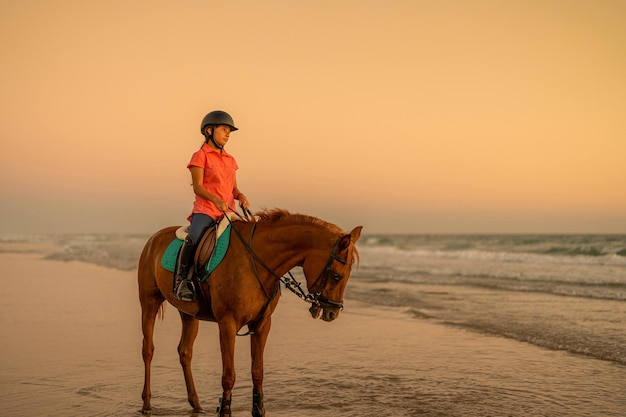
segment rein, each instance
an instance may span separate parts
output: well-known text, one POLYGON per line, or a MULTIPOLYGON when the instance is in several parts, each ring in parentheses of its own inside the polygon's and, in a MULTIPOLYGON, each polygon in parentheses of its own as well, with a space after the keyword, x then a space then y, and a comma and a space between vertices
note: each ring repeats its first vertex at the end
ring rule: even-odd
MULTIPOLYGON (((250 254, 255 275, 267 300, 258 317, 254 322, 258 322, 263 316, 270 303, 278 293, 279 287, 279 283, 283 283, 285 287, 305 302, 312 304, 311 309, 318 308, 338 308, 343 310, 344 306, 342 301, 334 301, 322 296, 322 292, 328 280, 330 274, 333 261, 335 260, 343 264, 347 263, 346 259, 341 258, 337 254, 339 238, 335 243, 324 268, 314 283, 320 282, 318 289, 314 294, 306 293, 302 288, 301 283, 294 278, 290 271, 287 272, 288 277, 279 275, 262 261, 254 252, 252 248, 252 239, 256 226, 256 222, 253 224, 250 235, 250 243, 248 244, 229 218, 225 216, 243 245, 250 254), (271 294, 269 294, 261 282, 256 263, 262 266, 271 275, 278 280, 271 294)), ((252 216, 250 212, 244 211, 245 219, 240 216, 236 211, 231 209, 239 217, 246 222, 249 218, 248 215, 252 216)), ((251 330, 242 336, 253 334, 253 330, 251 330)))

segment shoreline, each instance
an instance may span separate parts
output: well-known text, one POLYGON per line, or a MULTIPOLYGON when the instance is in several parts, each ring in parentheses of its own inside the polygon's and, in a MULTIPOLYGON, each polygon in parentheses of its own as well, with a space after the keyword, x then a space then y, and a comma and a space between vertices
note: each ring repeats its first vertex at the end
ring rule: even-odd
MULTIPOLYGON (((462 330, 490 337, 499 337, 532 346, 536 348, 562 352, 591 359, 605 361, 624 366, 623 359, 608 359, 600 358, 583 351, 573 351, 554 346, 545 346, 532 341, 530 336, 521 338, 477 326, 466 324, 457 318, 447 317, 436 317, 432 312, 433 305, 426 301, 427 298, 440 299, 455 297, 450 291, 451 286, 420 285, 420 289, 412 296, 419 294, 422 298, 421 307, 398 306, 384 302, 375 302, 369 297, 363 297, 364 289, 376 288, 376 283, 368 280, 356 282, 352 280, 347 289, 344 297, 347 305, 352 304, 361 309, 378 309, 398 312, 410 319, 445 327, 462 330)), ((58 255, 58 245, 48 242, 0 242, 0 266, 5 256, 9 259, 12 255, 30 257, 30 261, 37 261, 52 262, 69 265, 74 264, 94 268, 101 268, 126 274, 130 273, 135 281, 137 271, 136 267, 131 269, 126 265, 118 267, 112 266, 110 262, 104 262, 100 260, 67 259, 58 255)), ((408 289, 399 291, 411 298, 408 284, 399 282, 393 285, 399 288, 404 286, 408 289)), ((514 297, 536 297, 535 293, 526 293, 513 292, 514 297)), ((469 287, 459 287, 463 293, 472 295, 477 289, 469 287)), ((283 296, 293 296, 290 291, 281 286, 283 296)), ((167 308, 174 308, 166 302, 167 308)), ((530 302, 526 300, 521 304, 530 302)))
MULTIPOLYGON (((352 305, 360 309, 370 309, 388 311, 392 311, 403 316, 408 319, 453 329, 461 330, 489 337, 497 337, 528 345, 536 348, 559 352, 591 359, 604 361, 622 366, 625 364, 620 360, 615 360, 598 358, 585 352, 570 351, 557 347, 543 346, 532 341, 518 338, 479 327, 466 324, 457 319, 437 317, 431 313, 433 306, 426 302, 420 307, 398 306, 391 304, 373 302, 367 297, 362 297, 363 289, 377 285, 366 280, 358 283, 351 281, 352 287, 349 283, 344 299, 347 306, 352 305)), ((125 274, 132 274, 133 283, 136 279, 137 269, 111 266, 110 263, 87 260, 66 259, 55 255, 58 251, 58 246, 48 242, 28 242, 12 243, 0 242, 0 266, 6 258, 14 260, 22 256, 34 262, 39 261, 70 265, 83 265, 87 268, 100 268, 125 274)), ((438 298, 455 297, 447 292, 451 288, 446 286, 422 285, 418 293, 423 296, 438 298)), ((292 296, 299 301, 290 291, 281 286, 283 298, 292 296)), ((470 287, 460 287, 462 292, 469 294, 477 291, 470 287)), ((514 292, 515 297, 520 297, 528 294, 514 292)), ((175 310, 174 307, 165 302, 167 309, 175 310)), ((400 287, 407 285, 400 282, 394 285, 400 287)), ((308 305, 303 304, 301 307, 308 309, 308 305)), ((410 294, 407 289, 403 294, 410 294)), ((531 293, 531 297, 535 295, 531 293)))

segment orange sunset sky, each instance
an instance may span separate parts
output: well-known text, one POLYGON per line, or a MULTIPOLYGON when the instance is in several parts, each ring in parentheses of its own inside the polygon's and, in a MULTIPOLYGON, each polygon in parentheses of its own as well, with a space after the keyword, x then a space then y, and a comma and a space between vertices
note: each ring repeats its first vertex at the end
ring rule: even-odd
POLYGON ((626 233, 626 2, 605 0, 456 0, 306 1, 0 0, 0 141, 0 233, 73 232, 152 232, 165 226, 184 223, 194 201, 186 162, 203 141, 198 125, 208 110, 228 110, 239 126, 226 147, 239 161, 238 182, 254 209, 279 207, 320 217, 347 229, 363 224, 365 233, 626 233))

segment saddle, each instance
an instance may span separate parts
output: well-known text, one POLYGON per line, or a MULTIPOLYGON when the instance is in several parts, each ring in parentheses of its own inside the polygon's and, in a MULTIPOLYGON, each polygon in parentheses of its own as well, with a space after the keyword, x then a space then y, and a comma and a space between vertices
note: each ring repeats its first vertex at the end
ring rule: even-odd
MULTIPOLYGON (((222 219, 218 224, 211 227, 205 231, 196 247, 193 257, 194 262, 191 269, 195 281, 198 306, 198 311, 193 316, 202 320, 215 321, 211 306, 211 299, 207 298, 204 291, 198 290, 211 273, 223 258, 229 243, 230 223, 228 219, 222 219)), ((177 239, 170 245, 176 260, 182 242, 187 237, 188 226, 179 228, 176 232, 177 239)), ((166 269, 175 271, 175 267, 170 269, 166 267, 166 269)))
MULTIPOLYGON (((232 213, 228 219, 222 219, 217 226, 211 227, 207 229, 196 246, 195 252, 193 256, 193 264, 189 270, 196 285, 196 290, 208 285, 207 280, 209 276, 224 258, 229 245, 231 221, 235 221, 236 214, 232 213)), ((188 233, 188 226, 178 228, 175 232, 175 237, 170 243, 163 254, 161 261, 162 268, 174 274, 173 280, 175 280, 175 274, 179 258, 179 253, 188 233)), ((215 321, 211 307, 211 300, 206 298, 206 291, 196 291, 199 309, 194 316, 199 319, 206 320, 215 321)))
POLYGON ((211 256, 215 248, 216 242, 216 233, 217 235, 216 227, 211 227, 206 230, 196 248, 194 256, 194 269, 198 270, 208 263, 211 256))
MULTIPOLYGON (((229 238, 231 222, 237 220, 236 213, 229 213, 228 219, 224 218, 217 224, 207 229, 201 237, 196 247, 193 259, 194 260, 193 267, 194 274, 201 282, 205 281, 210 273, 214 270, 224 257, 229 244, 229 238)), ((189 225, 176 230, 176 240, 168 247, 162 263, 163 267, 171 271, 175 271, 176 267, 172 263, 172 256, 174 259, 174 263, 177 263, 178 253, 182 244, 187 236, 189 225)))

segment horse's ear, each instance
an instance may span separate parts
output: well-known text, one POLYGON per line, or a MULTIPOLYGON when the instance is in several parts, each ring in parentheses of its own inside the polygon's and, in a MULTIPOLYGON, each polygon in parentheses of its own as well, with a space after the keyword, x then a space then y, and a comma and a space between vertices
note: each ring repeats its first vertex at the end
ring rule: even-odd
POLYGON ((362 226, 357 226, 359 227, 355 227, 350 233, 351 238, 353 242, 356 242, 359 238, 361 234, 362 228, 362 226))
POLYGON ((338 248, 341 252, 342 251, 348 248, 351 242, 356 242, 360 236, 361 230, 362 230, 362 226, 357 226, 359 227, 354 228, 350 233, 343 236, 342 237, 338 243, 338 248))

